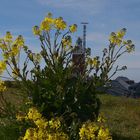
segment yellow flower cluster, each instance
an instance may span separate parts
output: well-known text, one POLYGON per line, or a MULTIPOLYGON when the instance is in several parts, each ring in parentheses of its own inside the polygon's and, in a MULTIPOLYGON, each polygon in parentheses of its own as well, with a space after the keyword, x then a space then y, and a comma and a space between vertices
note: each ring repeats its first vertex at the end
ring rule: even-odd
POLYGON ((32 120, 35 121, 43 116, 38 112, 39 111, 35 108, 30 108, 28 114, 27 113, 27 118, 32 120))
MULTIPOLYGON (((28 115, 24 115, 21 113, 17 115, 17 119, 18 121, 22 121, 23 119, 32 121, 35 125, 35 127, 33 128, 28 128, 26 131, 24 136, 19 138, 21 139, 19 140, 67 140, 69 139, 68 135, 63 132, 61 127, 61 123, 62 119, 57 117, 50 120, 48 120, 42 117, 42 116, 36 108, 32 107, 33 108, 30 108, 28 113, 26 114, 28 115)), ((99 116, 96 122, 93 122, 89 120, 87 122, 83 123, 81 128, 79 130, 79 134, 80 140, 112 140, 112 138, 108 129, 104 125, 105 120, 102 115, 99 115, 99 116)))
POLYGON ((97 121, 98 122, 93 122, 89 120, 87 122, 83 123, 82 127, 80 128, 79 137, 80 135, 80 140, 112 140, 112 138, 110 134, 109 129, 104 126, 103 123, 105 121, 104 118, 103 118, 100 116, 97 121))
POLYGON ((59 118, 54 118, 56 119, 52 118, 48 123, 49 123, 50 128, 58 130, 61 126, 61 122, 60 122, 59 118))
POLYGON ((15 45, 19 47, 25 46, 24 45, 24 40, 22 35, 19 35, 13 43, 15 45))
POLYGON ((0 75, 3 74, 3 73, 6 68, 6 62, 4 61, 0 61, 0 75))
POLYGON ((26 120, 28 119, 32 121, 35 125, 37 127, 33 128, 28 128, 25 133, 25 136, 19 138, 22 140, 68 140, 68 135, 64 133, 61 129, 61 125, 60 118, 52 118, 52 119, 48 121, 49 120, 44 119, 37 109, 33 107, 34 108, 30 108, 28 114, 25 116, 21 115, 17 115, 17 120, 21 121, 22 119, 26 119, 26 120))
POLYGON ((109 130, 108 128, 100 127, 97 138, 99 140, 112 140, 112 136, 111 138, 109 130))
POLYGON ((122 29, 118 32, 116 33, 112 32, 109 39, 111 43, 116 45, 120 46, 122 42, 122 40, 126 32, 126 29, 124 28, 122 29))
MULTIPOLYGON (((65 30, 67 28, 67 24, 63 19, 62 17, 54 18, 53 18, 51 13, 48 13, 48 14, 41 23, 40 26, 41 27, 35 26, 33 28, 33 34, 36 35, 40 35, 42 31, 46 31, 48 32, 52 29, 61 30, 65 30)), ((77 26, 78 25, 74 24, 69 27, 69 31, 72 33, 76 31, 77 30, 77 26)))
POLYGON ((99 66, 100 62, 98 59, 98 57, 94 57, 92 60, 92 65, 97 68, 99 66))
POLYGON ((40 63, 41 59, 42 58, 40 53, 35 53, 29 52, 28 55, 29 59, 35 63, 40 63))
POLYGON ((64 19, 61 17, 54 19, 54 22, 56 29, 61 30, 65 30, 67 26, 66 22, 62 20, 64 19))
POLYGON ((70 36, 68 36, 62 39, 63 48, 64 47, 73 45, 72 44, 72 40, 70 36))
POLYGON ((101 123, 105 123, 106 121, 104 117, 103 118, 103 114, 100 113, 97 119, 97 122, 101 123))
MULTIPOLYGON (((3 44, 4 40, 10 43, 12 38, 11 34, 9 33, 11 32, 7 32, 5 37, 3 38, 5 39, 0 39, 0 47, 4 49, 5 48, 5 44, 4 43, 3 44)), ((6 61, 5 60, 1 60, 0 63, 0 75, 2 75, 6 68, 6 61)), ((2 92, 6 90, 6 85, 5 87, 4 80, 3 82, 0 78, 0 92, 2 92)))
POLYGON ((5 37, 0 39, 0 48, 3 52, 3 56, 6 61, 8 58, 12 56, 16 56, 18 55, 21 48, 22 47, 24 46, 24 40, 22 36, 20 35, 14 40, 13 41, 13 37, 11 33, 9 32, 7 32, 5 36, 5 37))
POLYGON ((41 27, 35 26, 33 27, 33 31, 34 35, 40 35, 42 31, 51 31, 49 30, 56 28, 54 29, 61 30, 65 30, 67 26, 66 22, 64 21, 62 17, 57 18, 53 18, 51 13, 48 13, 48 14, 41 23, 40 26, 41 27))
POLYGON ((97 56, 93 58, 89 58, 88 57, 87 62, 91 67, 98 68, 100 64, 99 57, 97 56))
POLYGON ((40 28, 40 30, 49 31, 50 31, 51 28, 53 24, 51 23, 53 23, 53 19, 51 18, 46 17, 41 23, 40 28))
POLYGON ((135 50, 135 49, 134 45, 127 45, 126 48, 127 52, 129 53, 135 50))
POLYGON ((72 25, 71 25, 69 29, 71 33, 72 32, 73 33, 77 31, 77 26, 78 25, 74 24, 72 25))
POLYGON ((126 49, 128 53, 129 53, 135 50, 135 48, 134 43, 133 45, 131 40, 127 40, 127 41, 123 43, 126 45, 126 49))
POLYGON ((110 43, 114 44, 112 45, 116 45, 120 46, 121 45, 126 47, 126 51, 129 53, 133 51, 134 51, 135 48, 134 43, 133 45, 131 40, 126 40, 128 41, 123 40, 123 38, 126 32, 126 29, 124 28, 122 29, 118 32, 116 33, 112 32, 109 39, 110 43))
MULTIPOLYGON (((24 47, 24 40, 22 36, 20 35, 15 39, 13 39, 13 37, 11 33, 9 32, 8 31, 4 37, 0 39, 0 48, 2 52, 3 59, 4 60, 0 61, 0 74, 2 74, 6 68, 7 63, 8 64, 11 64, 11 62, 15 64, 12 65, 16 65, 17 60, 18 62, 19 56, 18 58, 21 48, 24 47)), ((15 77, 19 74, 19 70, 18 69, 13 67, 13 68, 10 66, 12 69, 12 73, 14 78, 15 77)))
POLYGON ((6 87, 3 80, 2 82, 0 79, 0 92, 2 92, 6 90, 6 87))
POLYGON ((81 128, 79 133, 80 137, 80 140, 95 140, 96 138, 96 132, 97 132, 99 128, 98 125, 97 126, 94 122, 88 121, 84 123, 81 128))
POLYGON ((34 26, 32 30, 34 35, 40 35, 41 32, 38 26, 34 26))
POLYGON ((6 32, 6 34, 4 38, 4 41, 7 42, 12 42, 12 38, 13 38, 10 32, 8 32, 10 31, 6 32))

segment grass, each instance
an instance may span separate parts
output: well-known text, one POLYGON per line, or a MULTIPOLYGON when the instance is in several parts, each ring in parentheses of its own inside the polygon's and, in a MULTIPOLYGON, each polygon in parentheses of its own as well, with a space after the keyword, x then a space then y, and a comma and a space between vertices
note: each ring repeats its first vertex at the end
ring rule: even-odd
MULTIPOLYGON (((11 120, 11 115, 9 115, 6 113, 7 115, 6 116, 4 115, 0 116, 0 140, 16 140, 20 137, 18 136, 19 134, 19 130, 18 126, 14 120, 12 118, 11 120)), ((8 108, 6 109, 10 110, 9 109, 13 112, 15 111, 15 107, 16 107, 17 110, 20 106, 22 101, 21 95, 20 97, 20 93, 21 91, 16 88, 11 87, 9 88, 5 91, 3 95, 6 100, 7 101, 9 101, 7 102, 12 104, 8 104, 8 108), (14 106, 10 106, 13 105, 14 105, 14 106)), ((0 102, 0 107, 2 107, 6 106, 5 101, 4 103, 1 99, 0 102)), ((3 114, 3 112, 2 113, 0 109, 0 115, 3 114)), ((5 111, 4 113, 5 114, 5 111)))
POLYGON ((101 95, 99 96, 102 103, 101 108, 101 112, 103 112, 107 120, 107 123, 112 134, 113 138, 113 140, 140 140, 140 99, 135 99, 123 97, 118 97, 110 95, 101 95))

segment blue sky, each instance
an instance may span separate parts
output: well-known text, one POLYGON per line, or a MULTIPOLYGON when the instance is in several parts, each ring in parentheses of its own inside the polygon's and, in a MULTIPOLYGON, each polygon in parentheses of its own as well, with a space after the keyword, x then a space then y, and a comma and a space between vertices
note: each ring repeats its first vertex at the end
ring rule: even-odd
POLYGON ((109 34, 113 31, 117 31, 123 27, 127 28, 127 33, 126 38, 131 39, 134 43, 136 47, 134 54, 129 54, 122 57, 118 62, 119 66, 125 65, 129 66, 127 70, 119 73, 118 75, 128 76, 130 79, 134 79, 136 81, 140 81, 140 39, 140 0, 10 0, 1 0, 0 11, 0 38, 4 35, 6 31, 11 31, 15 35, 22 34, 26 40, 26 44, 31 47, 34 51, 39 51, 39 43, 36 37, 33 36, 32 31, 32 27, 35 25, 39 25, 41 21, 45 16, 48 12, 52 12, 55 17, 62 16, 69 24, 76 23, 78 26, 78 32, 73 35, 74 39, 75 38, 82 35, 82 27, 80 23, 84 21, 89 23, 87 29, 87 46, 92 48, 92 55, 100 55, 103 48, 108 45, 108 38, 109 34))

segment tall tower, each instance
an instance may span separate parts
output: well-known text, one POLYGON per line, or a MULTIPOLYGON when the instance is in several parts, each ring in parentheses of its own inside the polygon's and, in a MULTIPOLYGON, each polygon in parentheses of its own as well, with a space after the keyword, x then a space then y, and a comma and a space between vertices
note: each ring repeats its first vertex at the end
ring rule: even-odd
POLYGON ((75 48, 73 52, 72 58, 74 70, 74 74, 76 75, 83 74, 85 70, 85 56, 86 42, 86 24, 89 24, 87 23, 82 23, 83 25, 83 38, 82 40, 79 36, 76 42, 76 44, 75 48))
POLYGON ((86 46, 86 28, 88 27, 86 27, 88 23, 87 22, 83 22, 81 23, 83 26, 83 47, 85 50, 86 46))

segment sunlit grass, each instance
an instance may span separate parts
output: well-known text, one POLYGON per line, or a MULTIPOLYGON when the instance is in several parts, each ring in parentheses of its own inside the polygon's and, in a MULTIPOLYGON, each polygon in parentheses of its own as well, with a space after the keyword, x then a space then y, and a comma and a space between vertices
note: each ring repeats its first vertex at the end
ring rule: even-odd
POLYGON ((109 95, 100 95, 100 98, 102 103, 101 108, 101 113, 102 111, 105 115, 107 119, 107 123, 113 136, 113 140, 140 140, 140 99, 135 99, 123 97, 117 97, 109 95))

